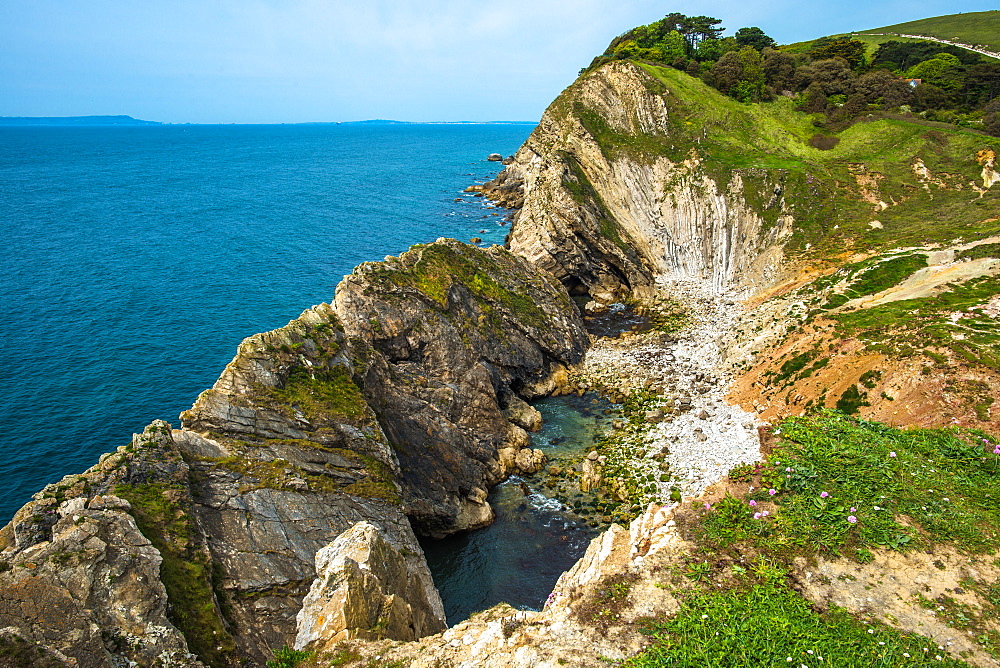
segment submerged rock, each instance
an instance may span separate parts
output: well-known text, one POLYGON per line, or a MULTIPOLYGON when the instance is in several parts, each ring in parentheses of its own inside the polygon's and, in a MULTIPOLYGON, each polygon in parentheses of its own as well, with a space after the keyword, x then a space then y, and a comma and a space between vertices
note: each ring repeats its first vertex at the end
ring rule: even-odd
POLYGON ((518 452, 515 460, 515 464, 518 472, 525 474, 532 474, 542 470, 544 468, 547 461, 546 455, 539 449, 534 449, 524 448, 518 452))

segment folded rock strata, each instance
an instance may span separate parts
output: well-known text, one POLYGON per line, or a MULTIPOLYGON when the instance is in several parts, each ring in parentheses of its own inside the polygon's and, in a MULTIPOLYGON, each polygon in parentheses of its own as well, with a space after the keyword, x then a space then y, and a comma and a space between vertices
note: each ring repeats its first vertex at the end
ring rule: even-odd
POLYGON ((606 303, 646 291, 658 275, 710 280, 717 290, 767 282, 779 271, 783 243, 792 230, 793 217, 782 196, 781 174, 757 170, 726 170, 724 182, 703 167, 696 151, 684 152, 696 145, 677 127, 684 113, 664 85, 635 63, 617 60, 577 80, 548 107, 538 125, 509 166, 484 188, 484 194, 505 206, 518 207, 509 241, 510 250, 554 274, 573 291, 606 303))

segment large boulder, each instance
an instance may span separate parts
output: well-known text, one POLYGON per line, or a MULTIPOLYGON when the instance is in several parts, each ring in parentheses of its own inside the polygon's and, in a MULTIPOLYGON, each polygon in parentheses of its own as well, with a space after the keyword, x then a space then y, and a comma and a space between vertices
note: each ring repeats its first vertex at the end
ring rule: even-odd
POLYGON ((447 626, 435 590, 428 590, 420 574, 410 568, 405 557, 389 543, 376 526, 367 522, 359 522, 339 536, 316 554, 316 577, 297 617, 298 633, 294 644, 297 649, 326 647, 350 638, 382 638, 406 641, 439 632, 447 626))
POLYGON ((19 548, 10 545, 0 558, 0 628, 7 630, 9 642, 16 641, 37 647, 55 665, 71 665, 92 668, 111 668, 124 665, 160 665, 157 661, 178 667, 196 668, 203 665, 189 650, 184 637, 167 617, 168 595, 160 580, 161 554, 138 529, 128 502, 112 495, 90 497, 76 497, 58 504, 35 504, 35 510, 44 520, 35 524, 47 525, 48 539, 19 548))

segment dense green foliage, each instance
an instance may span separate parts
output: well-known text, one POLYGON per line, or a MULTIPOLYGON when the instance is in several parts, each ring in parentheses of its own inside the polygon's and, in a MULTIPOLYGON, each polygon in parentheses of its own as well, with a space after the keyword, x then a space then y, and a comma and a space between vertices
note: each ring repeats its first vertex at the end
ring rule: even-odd
MULTIPOLYGON (((613 40, 604 54, 596 58, 587 70, 614 59, 630 59, 657 65, 667 65, 701 78, 720 91, 742 102, 761 102, 783 94, 795 97, 799 109, 808 113, 823 113, 825 118, 816 124, 838 130, 859 118, 882 112, 918 113, 928 119, 968 126, 1000 136, 1000 89, 1000 63, 967 49, 919 40, 889 40, 870 53, 872 41, 851 36, 831 36, 777 50, 775 42, 758 27, 740 28, 733 37, 723 37, 719 19, 671 14, 660 21, 636 28, 613 40)), ((969 24, 964 17, 958 23, 969 24)))
POLYGON ((682 596, 682 607, 676 615, 668 620, 651 624, 648 632, 654 637, 654 646, 624 664, 629 668, 755 668, 762 666, 824 665, 845 667, 936 666, 966 666, 938 649, 934 643, 916 634, 902 634, 881 623, 864 623, 835 607, 824 613, 818 613, 800 596, 783 585, 779 579, 763 580, 755 573, 743 573, 741 586, 721 591, 713 591, 705 587, 682 596))

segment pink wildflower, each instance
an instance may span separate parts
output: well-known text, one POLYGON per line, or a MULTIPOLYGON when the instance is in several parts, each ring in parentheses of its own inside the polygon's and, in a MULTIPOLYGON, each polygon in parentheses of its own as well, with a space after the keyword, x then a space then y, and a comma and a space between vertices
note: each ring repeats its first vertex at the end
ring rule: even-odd
POLYGON ((850 510, 851 513, 853 513, 857 511, 858 510, 854 507, 851 507, 850 510))
POLYGON ((711 504, 707 502, 704 503, 704 507, 706 510, 710 510, 711 508, 711 504))
POLYGON ((753 516, 754 519, 760 519, 762 515, 762 513, 760 512, 756 512, 753 516))
POLYGON ((777 493, 776 489, 772 489, 774 488, 768 490, 769 495, 773 496, 777 493))
POLYGON ((755 507, 757 506, 757 502, 754 500, 752 498, 749 502, 749 504, 751 507, 755 507))
POLYGON ((852 524, 853 524, 857 523, 858 519, 853 515, 851 515, 847 517, 847 521, 852 524))
POLYGON ((820 495, 821 498, 826 498, 829 496, 828 492, 824 491, 822 491, 820 495))
POLYGON ((765 510, 761 512, 761 516, 764 517, 769 516, 770 512, 765 510))
POLYGON ((896 452, 895 451, 891 451, 889 454, 889 457, 892 458, 896 458, 897 456, 896 452))

